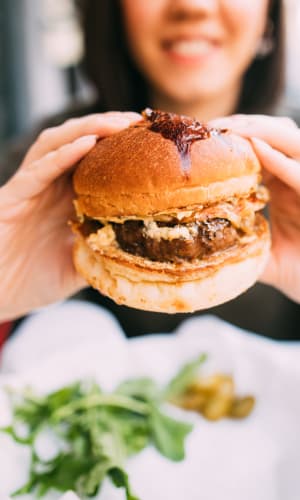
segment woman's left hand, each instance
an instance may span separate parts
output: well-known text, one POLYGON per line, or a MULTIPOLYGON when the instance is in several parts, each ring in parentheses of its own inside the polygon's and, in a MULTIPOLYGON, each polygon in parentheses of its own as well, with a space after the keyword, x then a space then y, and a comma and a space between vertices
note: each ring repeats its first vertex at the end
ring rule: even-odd
POLYGON ((263 181, 268 188, 271 196, 270 207, 270 218, 272 234, 272 249, 269 261, 260 280, 279 289, 295 301, 300 303, 300 130, 294 122, 288 118, 273 117, 258 115, 235 115, 230 117, 214 120, 211 125, 228 129, 251 140, 253 147, 264 168, 263 181))

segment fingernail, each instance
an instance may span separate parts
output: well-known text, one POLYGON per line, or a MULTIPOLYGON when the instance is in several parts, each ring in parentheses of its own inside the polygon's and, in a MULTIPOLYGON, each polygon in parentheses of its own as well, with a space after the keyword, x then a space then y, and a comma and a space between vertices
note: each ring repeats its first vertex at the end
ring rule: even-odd
POLYGON ((140 120, 142 119, 142 115, 138 114, 140 113, 132 112, 125 112, 125 116, 131 121, 135 121, 140 120))
POLYGON ((128 125, 130 123, 130 119, 127 117, 124 116, 120 117, 106 117, 104 123, 102 118, 102 125, 105 124, 117 125, 124 126, 128 125))
POLYGON ((76 140, 76 142, 89 142, 96 141, 98 138, 98 136, 94 134, 89 134, 91 135, 87 135, 83 136, 76 140))

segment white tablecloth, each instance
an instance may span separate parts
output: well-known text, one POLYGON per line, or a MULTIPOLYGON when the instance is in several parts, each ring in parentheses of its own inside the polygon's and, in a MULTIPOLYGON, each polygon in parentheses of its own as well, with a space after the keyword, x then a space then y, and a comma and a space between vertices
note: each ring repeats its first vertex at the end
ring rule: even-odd
MULTIPOLYGON (((187 319, 173 335, 154 335, 126 340, 117 322, 109 313, 94 305, 72 301, 42 310, 26 320, 15 335, 7 344, 3 353, 0 377, 0 425, 9 422, 10 410, 3 387, 7 384, 20 387, 30 383, 37 391, 48 392, 80 378, 93 377, 107 390, 111 390, 122 379, 139 375, 150 375, 163 384, 177 371, 181 364, 193 358, 201 352, 208 352, 209 358, 203 368, 203 373, 224 372, 234 374, 237 394, 253 393, 258 401, 250 418, 240 421, 223 420, 212 423, 197 415, 174 410, 174 414, 194 423, 195 427, 187 441, 185 462, 173 463, 161 457, 153 448, 148 448, 128 462, 127 468, 136 494, 143 500, 300 500, 300 343, 277 343, 240 330, 211 316, 187 319)), ((8 498, 9 493, 24 482, 27 474, 28 460, 26 450, 12 443, 8 436, 2 435, 0 439, 0 500, 8 498)), ((118 500, 124 498, 124 494, 106 482, 99 496, 100 500, 118 500)), ((53 493, 46 498, 57 499, 60 495, 53 493)), ((33 496, 23 497, 32 500, 33 496)))

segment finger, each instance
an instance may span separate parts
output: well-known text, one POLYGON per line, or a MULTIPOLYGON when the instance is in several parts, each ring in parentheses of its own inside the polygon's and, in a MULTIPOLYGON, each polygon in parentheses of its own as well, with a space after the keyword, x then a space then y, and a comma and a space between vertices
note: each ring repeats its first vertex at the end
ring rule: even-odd
POLYGON ((63 266, 61 274, 61 287, 64 292, 62 299, 63 299, 67 296, 72 295, 77 292, 88 286, 87 282, 77 271, 74 265, 74 261, 71 257, 73 253, 74 249, 74 236, 70 230, 70 235, 66 241, 66 245, 65 249, 63 253, 66 257, 66 261, 63 266))
POLYGON ((268 144, 263 141, 256 138, 250 138, 254 149, 264 168, 269 172, 278 178, 284 183, 300 194, 300 163, 294 159, 288 158, 282 153, 274 149, 268 144))
POLYGON ((288 117, 276 117, 267 115, 243 114, 235 114, 230 116, 220 117, 210 121, 209 124, 214 127, 218 127, 222 128, 224 124, 225 125, 236 124, 243 123, 243 125, 251 126, 259 121, 259 122, 264 124, 264 126, 270 125, 271 123, 275 121, 279 124, 284 125, 287 127, 297 129, 298 127, 295 121, 288 117))
POLYGON ((269 259, 265 268, 262 274, 259 279, 260 281, 261 282, 267 285, 271 286, 275 285, 278 281, 277 279, 278 269, 278 264, 276 261, 275 257, 271 252, 269 259))
POLYGON ((31 164, 28 168, 18 171, 4 187, 2 193, 7 204, 10 200, 13 202, 20 202, 31 198, 38 195, 50 185, 56 179, 64 173, 71 169, 82 157, 86 155, 95 144, 97 139, 96 136, 86 136, 78 139, 72 143, 62 146, 57 150, 49 153, 39 160, 31 164))
POLYGON ((298 158, 300 159, 300 131, 296 124, 290 119, 286 117, 273 117, 258 115, 233 115, 235 116, 215 120, 210 123, 215 127, 228 128, 238 134, 247 138, 256 137, 268 143, 272 147, 291 157, 298 158))
POLYGON ((23 168, 28 166, 32 162, 37 160, 46 154, 61 147, 63 145, 74 141, 80 137, 93 134, 99 137, 103 137, 119 131, 127 127, 132 123, 142 119, 139 114, 130 112, 126 113, 116 112, 108 112, 110 113, 95 114, 79 118, 75 118, 68 120, 61 125, 44 130, 39 136, 37 140, 29 150, 22 164, 23 168))
POLYGON ((262 123, 266 126, 272 124, 272 122, 276 122, 278 124, 284 125, 284 126, 296 129, 298 128, 298 126, 294 120, 286 116, 276 116, 264 115, 252 114, 248 115, 238 114, 234 114, 236 115, 232 115, 232 118, 238 122, 239 121, 248 122, 251 124, 258 122, 258 121, 262 123))

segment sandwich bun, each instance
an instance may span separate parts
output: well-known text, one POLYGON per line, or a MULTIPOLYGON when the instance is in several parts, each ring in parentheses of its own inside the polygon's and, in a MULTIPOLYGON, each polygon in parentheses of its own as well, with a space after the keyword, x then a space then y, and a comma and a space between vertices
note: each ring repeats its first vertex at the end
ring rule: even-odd
POLYGON ((77 195, 77 203, 79 210, 90 217, 135 216, 145 216, 167 210, 180 208, 197 204, 205 205, 235 196, 241 196, 256 188, 260 175, 260 164, 249 142, 245 139, 229 132, 212 135, 208 139, 196 141, 190 147, 190 169, 183 169, 181 156, 174 142, 150 130, 145 126, 127 128, 100 141, 80 163, 74 174, 74 188, 77 195))
POLYGON ((216 131, 186 117, 157 112, 154 117, 147 113, 141 122, 98 142, 78 166, 74 174, 75 206, 79 222, 72 226, 77 236, 74 248, 74 266, 89 284, 118 303, 135 308, 167 313, 190 312, 215 306, 238 296, 257 281, 267 262, 270 245, 270 233, 267 221, 259 212, 266 202, 266 194, 261 195, 260 188, 261 166, 249 142, 229 131, 216 131), (185 258, 185 253, 195 244, 200 244, 201 256, 185 258), (131 244, 137 233, 130 226, 133 222, 139 226, 139 242, 131 244), (85 230, 92 222, 101 225, 95 230, 85 230), (149 221, 155 224, 155 231, 147 229, 149 221), (126 231, 130 233, 130 240, 121 240, 126 231), (234 235, 227 245, 225 241, 229 233, 234 235), (150 124, 162 125, 154 128, 150 124))

